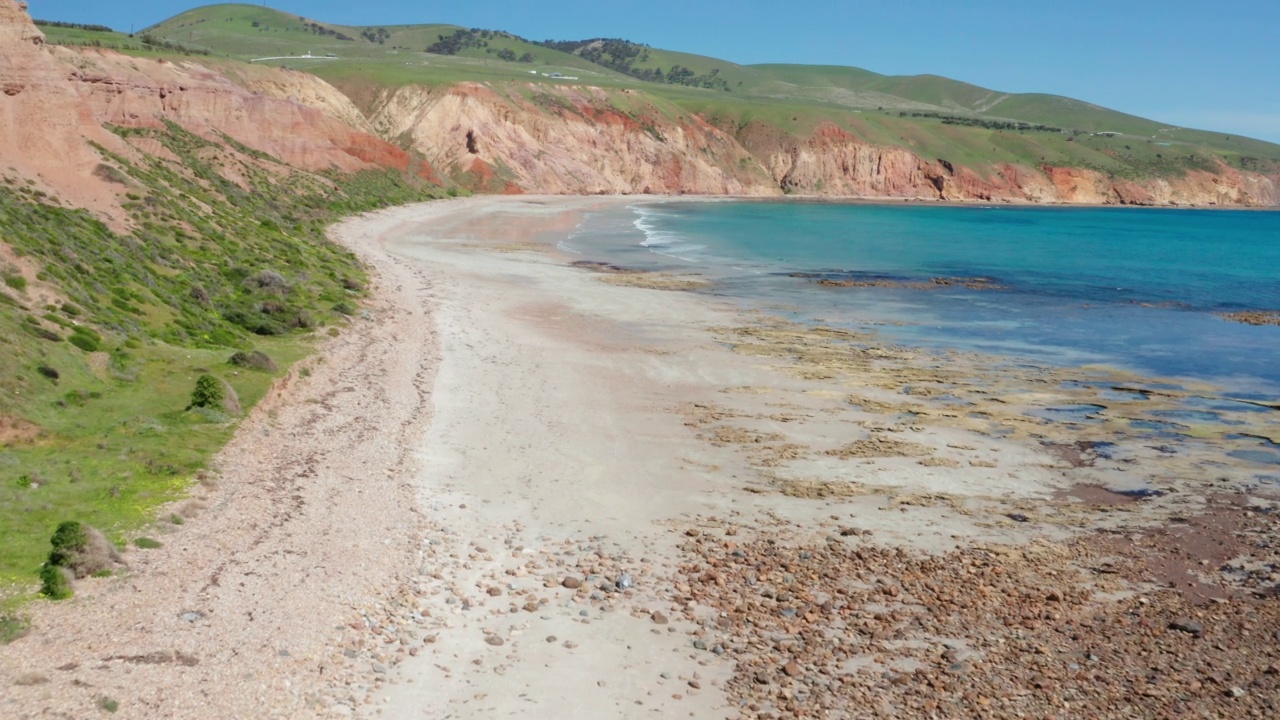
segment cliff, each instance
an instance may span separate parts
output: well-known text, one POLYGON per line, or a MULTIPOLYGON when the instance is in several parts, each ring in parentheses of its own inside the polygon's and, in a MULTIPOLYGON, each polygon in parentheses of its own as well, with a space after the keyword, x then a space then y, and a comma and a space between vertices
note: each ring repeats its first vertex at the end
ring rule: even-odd
POLYGON ((222 61, 174 62, 127 57, 110 51, 48 47, 19 2, 0 0, 0 154, 12 169, 76 205, 110 216, 121 191, 93 175, 101 158, 88 141, 118 153, 164 153, 146 141, 126 142, 103 126, 158 127, 169 121, 216 143, 226 136, 300 169, 353 171, 377 166, 410 171, 430 180, 455 182, 480 192, 720 194, 758 196, 789 194, 829 197, 915 198, 925 200, 1219 206, 1280 206, 1280 178, 1225 166, 1148 177, 1118 178, 1085 168, 1005 163, 964 165, 918 154, 907 147, 875 144, 829 121, 801 133, 747 118, 714 124, 667 101, 633 90, 523 83, 501 84, 462 82, 446 87, 373 88, 354 79, 346 94, 310 74, 222 61))
POLYGON ((410 147, 476 190, 562 194, 637 193, 764 195, 792 194, 825 197, 897 198, 955 201, 1269 207, 1280 205, 1280 178, 1240 171, 1220 163, 1216 172, 1190 171, 1180 176, 1121 179, 1083 168, 997 164, 962 167, 942 159, 925 159, 903 147, 874 145, 829 122, 804 136, 795 136, 765 122, 751 121, 730 132, 678 108, 628 90, 610 91, 589 87, 551 87, 529 83, 505 94, 479 83, 462 83, 446 88, 402 87, 383 91, 366 108, 378 133, 410 147))
MULTIPOLYGON (((37 182, 42 189, 68 203, 120 221, 119 205, 123 187, 94 173, 103 159, 93 144, 134 160, 150 155, 172 160, 157 144, 140 139, 131 143, 105 128, 108 124, 127 128, 158 128, 172 122, 210 141, 225 144, 228 138, 300 169, 352 171, 380 167, 411 169, 410 153, 374 135, 347 98, 315 77, 302 73, 254 68, 246 69, 238 84, 223 74, 196 63, 129 57, 107 50, 81 50, 49 46, 27 13, 25 3, 0 1, 0 158, 8 171, 37 182)), ((432 174, 427 166, 413 168, 425 176, 432 174)))
POLYGON ((409 87, 387 90, 376 101, 372 124, 385 137, 402 138, 437 167, 448 169, 481 190, 515 190, 559 194, 630 193, 764 195, 777 193, 779 189, 735 140, 694 116, 671 117, 677 112, 625 91, 620 91, 634 108, 621 111, 605 91, 588 87, 548 88, 532 84, 521 88, 529 97, 514 93, 505 97, 478 83, 463 83, 444 89, 409 87))

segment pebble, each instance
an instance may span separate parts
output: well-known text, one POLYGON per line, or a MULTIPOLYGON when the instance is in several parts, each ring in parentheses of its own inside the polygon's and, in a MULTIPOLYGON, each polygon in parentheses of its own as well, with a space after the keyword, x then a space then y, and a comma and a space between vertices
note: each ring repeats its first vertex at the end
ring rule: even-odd
POLYGON ((485 637, 485 642, 492 646, 501 646, 505 644, 505 640, 501 637, 494 634, 490 634, 485 637))

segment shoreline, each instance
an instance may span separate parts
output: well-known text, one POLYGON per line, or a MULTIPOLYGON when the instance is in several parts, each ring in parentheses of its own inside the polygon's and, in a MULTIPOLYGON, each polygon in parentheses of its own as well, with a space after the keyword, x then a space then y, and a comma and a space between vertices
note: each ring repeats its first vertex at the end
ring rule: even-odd
MULTIPOLYGON (((991 368, 988 356, 884 346, 873 335, 791 324, 704 295, 609 283, 610 275, 571 266, 554 246, 591 208, 639 199, 514 196, 439 201, 353 217, 331 231, 376 271, 367 318, 324 345, 251 413, 220 457, 218 479, 195 490, 208 509, 166 539, 165 549, 130 556, 131 573, 86 583, 75 601, 39 606, 36 630, 0 652, 0 680, 11 692, 0 708, 13 717, 95 713, 104 697, 139 717, 640 717, 681 715, 751 718, 856 707, 912 717, 1041 714, 1068 702, 1114 718, 1157 705, 1168 712, 1260 709, 1280 683, 1267 669, 1280 656, 1260 639, 1280 630, 1268 572, 1280 572, 1279 493, 1219 460, 1211 438, 1154 444, 1144 432, 1026 415, 1083 395, 1060 384, 1091 369, 991 368), (1226 675, 1218 682, 1176 663, 1184 652, 1198 652, 1226 675), (1182 695, 1147 680, 1153 651, 1173 653, 1161 670, 1182 695), (1201 632, 1141 630, 1197 622, 1201 632)), ((1114 401, 1130 409, 1166 402, 1154 395, 1114 401)))
MULTIPOLYGON (((761 682, 741 679, 761 668, 748 629, 724 629, 709 611, 734 612, 748 594, 698 590, 709 566, 727 568, 737 561, 723 550, 764 541, 803 546, 830 532, 845 545, 922 557, 1021 556, 1019 578, 1046 595, 1099 556, 1101 537, 1159 535, 1170 522, 1220 517, 1228 495, 1254 508, 1274 507, 1276 494, 1256 487, 1250 470, 1218 471, 1223 481, 1194 482, 1218 462, 1213 443, 1194 438, 1172 456, 1137 432, 1026 417, 1023 410, 1075 396, 1055 390, 1058 381, 1095 373, 1131 383, 1136 377, 1081 368, 1028 368, 1004 378, 979 355, 877 346, 874 337, 827 329, 798 327, 697 294, 663 291, 680 285, 616 285, 617 275, 568 266, 555 250, 554 230, 539 233, 559 205, 572 215, 595 202, 631 203, 636 200, 516 198, 480 200, 479 223, 405 230, 387 246, 449 279, 439 294, 445 384, 441 397, 464 395, 465 406, 440 409, 427 446, 445 480, 425 478, 424 496, 439 524, 428 532, 435 573, 420 578, 417 590, 431 646, 401 665, 373 699, 393 717, 431 711, 504 715, 555 707, 557 716, 588 717, 604 708, 620 717, 693 712, 697 716, 757 717, 745 699, 759 696, 761 682), (970 418, 923 395, 902 398, 901 385, 953 385, 987 417, 970 418), (622 573, 635 584, 619 592, 622 573), (493 397, 466 388, 497 388, 493 397)), ((1122 612, 1086 595, 1146 599, 1157 576, 1189 579, 1184 591, 1154 595, 1164 612, 1186 612, 1215 596, 1248 615, 1249 592, 1200 570, 1220 531, 1206 519, 1203 528, 1164 546, 1113 548, 1135 565, 1118 576, 1068 582, 1082 612, 1122 612)), ((890 675, 917 667, 930 653, 888 643, 864 660, 890 675)), ((1141 639, 1121 636, 1124 653, 1142 653, 1141 639)), ((817 679, 845 676, 827 667, 817 679)), ((809 685, 788 679, 788 692, 809 685)))
POLYGON ((1136 204, 1044 202, 1008 199, 978 200, 948 200, 908 197, 872 196, 833 196, 786 194, 771 196, 749 195, 637 194, 585 196, 581 195, 530 195, 515 196, 517 197, 555 199, 589 198, 626 200, 630 199, 648 202, 731 202, 754 203, 792 203, 869 205, 897 207, 907 204, 933 207, 982 208, 1014 207, 1021 208, 1167 210, 1241 211, 1280 212, 1280 206, 1190 205, 1140 205, 1136 204))

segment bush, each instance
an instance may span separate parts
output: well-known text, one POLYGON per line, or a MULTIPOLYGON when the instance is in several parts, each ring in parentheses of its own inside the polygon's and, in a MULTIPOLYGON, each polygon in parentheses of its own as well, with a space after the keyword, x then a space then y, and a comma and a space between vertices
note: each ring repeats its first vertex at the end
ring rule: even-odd
POLYGON ((47 564, 60 567, 70 566, 79 552, 84 548, 88 541, 88 535, 83 525, 77 521, 64 521, 57 528, 51 539, 52 550, 49 555, 47 564))
POLYGON ((82 350, 86 352, 96 352, 101 349, 101 338, 97 333, 90 329, 83 326, 77 326, 73 332, 68 338, 69 342, 82 350))
POLYGON ((60 378, 60 374, 58 370, 46 364, 40 364, 37 368, 39 374, 51 380, 56 381, 60 378))
POLYGON ((200 407, 220 408, 225 396, 222 382, 210 374, 203 374, 197 380, 191 398, 190 405, 185 409, 189 410, 200 407))
POLYGON ((72 580, 99 574, 114 567, 122 561, 115 549, 97 529, 75 521, 65 521, 57 527, 51 539, 52 548, 40 572, 42 586, 41 593, 55 600, 65 599, 73 594, 72 580))
POLYGON ((162 547, 162 543, 154 539, 146 537, 140 537, 135 540, 136 547, 143 549, 156 549, 162 547))
POLYGON ((25 290, 27 286, 27 282, 24 276, 13 274, 5 274, 3 279, 5 284, 9 287, 20 292, 25 290))
POLYGON ((40 577, 42 582, 41 593, 52 600, 61 600, 70 598, 74 594, 69 571, 65 568, 45 562, 40 568, 40 577))
POLYGON ((266 354, 257 350, 249 352, 240 351, 233 354, 229 360, 230 364, 240 367, 271 372, 275 372, 278 368, 275 362, 266 354))

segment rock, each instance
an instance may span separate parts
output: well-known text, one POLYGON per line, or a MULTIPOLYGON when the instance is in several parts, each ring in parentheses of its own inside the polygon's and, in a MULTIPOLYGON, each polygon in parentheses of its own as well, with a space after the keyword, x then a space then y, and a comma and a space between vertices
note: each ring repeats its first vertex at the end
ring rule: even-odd
POLYGON ((708 644, 703 638, 698 638, 693 641, 693 648, 700 650, 704 650, 708 649, 708 644))
POLYGON ((1181 618, 1170 623, 1169 628, 1199 637, 1203 634, 1203 625, 1199 622, 1186 618, 1181 618))
POLYGON ((490 634, 485 637, 485 642, 492 646, 501 646, 505 644, 505 640, 499 636, 495 634, 490 634))
POLYGON ((182 620, 191 623, 198 621, 204 617, 202 613, 195 611, 191 611, 182 614, 178 617, 182 620))
POLYGON ((690 688, 695 689, 700 689, 701 687, 700 681, 695 679, 693 680, 689 680, 687 684, 690 688))
POLYGON ((564 588, 576 590, 582 586, 582 580, 576 577, 568 576, 563 579, 561 583, 564 588))
POLYGON ((652 621, 656 624, 663 625, 668 624, 669 620, 665 614, 660 611, 655 611, 651 616, 652 621))
POLYGON ((782 670, 787 676, 792 678, 799 677, 803 671, 796 662, 790 661, 783 666, 782 670))
POLYGON ((1241 698, 1247 695, 1248 691, 1238 686, 1234 686, 1224 692, 1227 697, 1236 698, 1241 698))
POLYGON ((634 583, 632 576, 627 573, 622 574, 616 579, 615 583, 616 589, 624 591, 633 587, 634 583))

